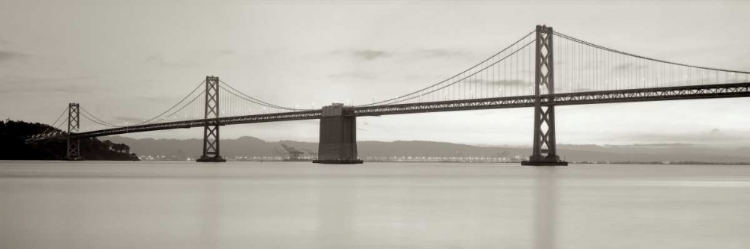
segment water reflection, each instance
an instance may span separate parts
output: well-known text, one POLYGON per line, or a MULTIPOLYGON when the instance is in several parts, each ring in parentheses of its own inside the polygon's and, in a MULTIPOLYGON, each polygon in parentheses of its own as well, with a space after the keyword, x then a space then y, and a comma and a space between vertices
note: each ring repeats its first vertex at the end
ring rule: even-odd
POLYGON ((0 162, 0 248, 245 248, 655 248, 746 248, 750 241, 745 232, 750 225, 747 208, 750 203, 750 167, 734 166, 579 165, 563 168, 506 166, 466 164, 367 164, 354 167, 339 167, 305 164, 232 163, 212 165, 143 162, 135 163, 87 162, 76 163, 38 162, 28 163, 0 162))
POLYGON ((556 226, 557 208, 559 204, 557 198, 557 180, 556 167, 534 167, 536 176, 535 205, 535 215, 534 238, 535 248, 540 249, 552 249, 556 248, 556 226))
POLYGON ((317 248, 323 249, 338 248, 352 248, 354 232, 353 223, 357 190, 355 180, 344 180, 345 185, 338 181, 328 181, 324 178, 318 178, 318 182, 316 185, 318 192, 318 212, 317 244, 317 248))
MULTIPOLYGON (((200 213, 198 217, 200 217, 199 234, 200 248, 218 248, 221 246, 217 242, 221 233, 222 207, 222 201, 220 180, 216 178, 208 178, 203 180, 201 198, 199 202, 200 208, 198 209, 200 213)), ((215 171, 214 173, 209 173, 207 174, 216 176, 215 171)))

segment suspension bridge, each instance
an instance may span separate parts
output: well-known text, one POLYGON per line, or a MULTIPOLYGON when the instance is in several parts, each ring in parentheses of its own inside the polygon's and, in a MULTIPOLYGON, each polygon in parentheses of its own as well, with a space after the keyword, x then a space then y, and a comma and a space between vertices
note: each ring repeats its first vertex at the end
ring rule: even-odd
POLYGON ((203 153, 198 162, 223 162, 220 151, 220 127, 227 125, 316 119, 320 119, 320 139, 317 163, 363 163, 357 156, 356 117, 418 113, 531 107, 534 114, 533 145, 530 158, 521 164, 544 166, 567 165, 559 156, 556 149, 555 106, 652 101, 744 97, 750 96, 750 72, 691 65, 643 56, 621 51, 593 43, 558 32, 547 26, 537 26, 536 29, 484 60, 439 82, 398 96, 368 103, 345 105, 336 103, 319 109, 301 109, 273 104, 253 97, 214 76, 209 76, 178 102, 159 114, 141 122, 121 124, 94 115, 78 103, 71 103, 48 129, 27 139, 27 143, 39 143, 51 141, 68 141, 67 159, 80 161, 79 139, 149 131, 203 127, 203 153), (81 130, 81 117, 91 124, 89 129, 81 130))

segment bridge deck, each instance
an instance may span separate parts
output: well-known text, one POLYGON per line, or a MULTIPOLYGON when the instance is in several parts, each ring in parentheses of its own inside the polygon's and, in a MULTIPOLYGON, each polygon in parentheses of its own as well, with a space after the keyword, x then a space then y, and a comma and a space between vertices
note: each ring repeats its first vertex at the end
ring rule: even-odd
MULTIPOLYGON (((605 91, 598 91, 544 95, 540 96, 542 105, 548 105, 553 104, 557 106, 566 105, 600 104, 607 103, 640 102, 670 100, 705 99, 712 98, 750 97, 750 82, 742 83, 685 86, 605 91)), ((493 109, 531 107, 535 106, 535 95, 462 100, 443 101, 405 104, 362 107, 355 108, 355 116, 373 116, 414 113, 455 111, 466 110, 493 109)))
MULTIPOLYGON (((546 95, 542 95, 540 101, 541 105, 574 105, 674 100, 744 97, 750 97, 750 82, 742 83, 686 86, 606 91, 599 91, 546 95)), ((354 116, 375 116, 401 114, 468 110, 532 107, 536 104, 534 95, 522 96, 429 102, 405 104, 354 107, 354 116)), ((141 125, 99 130, 74 134, 72 138, 83 138, 151 131, 198 127, 218 122, 222 125, 227 125, 298 120, 321 119, 321 110, 304 111, 227 117, 210 120, 201 119, 141 125)), ((55 136, 39 138, 33 141, 55 140, 67 138, 67 134, 63 133, 55 136)))

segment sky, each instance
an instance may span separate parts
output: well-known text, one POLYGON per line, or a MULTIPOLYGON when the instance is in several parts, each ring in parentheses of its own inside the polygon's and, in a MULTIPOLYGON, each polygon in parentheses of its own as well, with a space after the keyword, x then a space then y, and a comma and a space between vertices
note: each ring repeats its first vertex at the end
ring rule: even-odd
MULTIPOLYGON (((733 70, 750 71, 750 51, 747 47, 750 1, 535 1, 531 3, 514 1, 100 1, 0 1, 0 118, 52 123, 69 102, 76 102, 107 120, 149 118, 170 107, 210 74, 252 96, 278 105, 319 107, 333 102, 366 103, 376 96, 395 96, 433 84, 471 66, 508 45, 541 24, 552 26, 557 31, 605 46, 665 60, 733 70)), ((750 136, 748 98, 571 106, 557 107, 557 141, 561 144, 695 143, 743 147, 750 136)), ((358 139, 383 141, 406 140, 427 140, 483 145, 531 146, 533 130, 532 108, 468 111, 358 118, 358 139)), ((271 141, 281 140, 318 141, 318 120, 222 126, 222 138, 252 136, 271 141)), ((202 138, 202 128, 161 131, 125 135, 137 138, 202 138)))

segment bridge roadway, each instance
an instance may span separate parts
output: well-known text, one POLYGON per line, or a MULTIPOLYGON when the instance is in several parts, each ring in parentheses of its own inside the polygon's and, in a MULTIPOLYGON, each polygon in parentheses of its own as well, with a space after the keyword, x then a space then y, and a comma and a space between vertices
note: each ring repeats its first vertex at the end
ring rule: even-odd
MULTIPOLYGON (((547 105, 554 103, 555 106, 593 104, 677 100, 742 97, 750 97, 750 82, 741 83, 700 85, 606 91, 595 91, 575 93, 566 93, 541 96, 541 105, 547 105)), ((442 101, 402 104, 355 107, 350 115, 359 116, 375 116, 401 114, 470 110, 532 107, 536 104, 534 95, 523 96, 504 97, 477 99, 442 101)), ((225 117, 209 120, 201 119, 130 126, 77 133, 70 137, 75 139, 141 132, 186 128, 202 127, 208 124, 214 124, 217 120, 222 126, 227 125, 314 119, 321 119, 321 110, 304 111, 225 117)), ((67 139, 65 132, 56 136, 37 139, 42 140, 67 139)))

